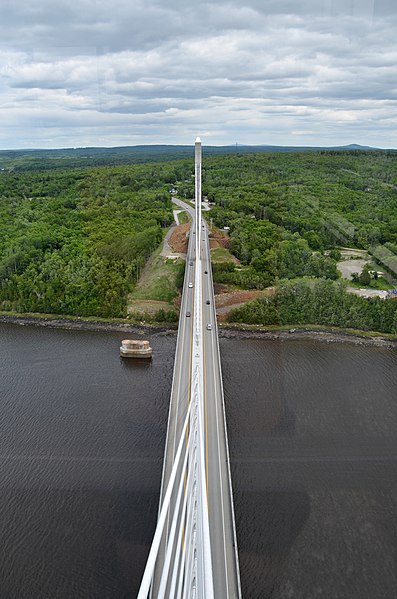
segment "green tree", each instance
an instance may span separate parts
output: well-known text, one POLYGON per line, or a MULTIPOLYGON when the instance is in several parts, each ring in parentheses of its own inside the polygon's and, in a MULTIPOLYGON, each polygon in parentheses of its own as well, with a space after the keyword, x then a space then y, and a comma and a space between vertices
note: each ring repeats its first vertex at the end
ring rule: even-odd
POLYGON ((365 286, 369 286, 371 281, 371 277, 369 271, 369 266, 367 265, 366 264, 363 268, 363 269, 359 276, 359 280, 360 284, 365 286))

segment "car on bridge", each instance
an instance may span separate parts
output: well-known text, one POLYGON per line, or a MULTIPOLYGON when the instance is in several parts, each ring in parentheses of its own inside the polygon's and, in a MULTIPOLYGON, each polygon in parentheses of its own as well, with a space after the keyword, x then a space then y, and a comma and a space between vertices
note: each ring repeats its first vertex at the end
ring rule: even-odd
POLYGON ((193 287, 193 283, 191 282, 189 282, 188 287, 191 288, 193 287))
POLYGON ((186 313, 186 317, 190 317, 191 316, 191 312, 189 311, 187 312, 186 313))
POLYGON ((212 330, 212 325, 213 324, 209 323, 207 325, 207 330, 212 330))

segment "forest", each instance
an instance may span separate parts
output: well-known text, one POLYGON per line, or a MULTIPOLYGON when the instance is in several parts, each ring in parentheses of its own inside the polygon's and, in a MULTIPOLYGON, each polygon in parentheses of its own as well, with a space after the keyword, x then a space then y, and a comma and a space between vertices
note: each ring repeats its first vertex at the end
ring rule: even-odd
POLYGON ((397 275, 397 155, 391 152, 327 151, 245 156, 214 157, 205 164, 203 191, 214 205, 211 214, 214 224, 221 228, 229 227, 230 249, 240 261, 240 268, 230 263, 214 265, 214 281, 261 290, 273 285, 277 289, 274 297, 257 300, 233 312, 230 321, 260 324, 325 324, 389 332, 397 331, 396 300, 367 299, 353 296, 339 280, 337 264, 342 246, 368 250, 381 269, 387 273, 390 282, 396 282, 397 275), (299 300, 304 297, 302 309, 298 310, 299 300), (326 303, 330 312, 323 311, 326 303))
POLYGON ((346 284, 342 281, 333 281, 325 279, 301 278, 302 279, 280 282, 275 294, 269 297, 261 297, 233 310, 229 316, 229 322, 239 323, 269 325, 302 325, 313 324, 373 331, 385 333, 397 333, 397 301, 377 298, 365 298, 356 296, 346 291, 346 284))
POLYGON ((244 246, 244 228, 251 227, 253 231, 268 223, 275 225, 280 235, 289 238, 294 234, 305 240, 313 250, 321 250, 347 243, 364 249, 381 243, 395 252, 397 241, 397 153, 385 152, 324 152, 257 155, 250 156, 213 158, 205 164, 203 190, 210 200, 216 202, 212 215, 217 226, 230 226, 237 252, 248 252, 244 259, 252 259, 251 253, 252 245, 244 246), (251 219, 255 223, 248 224, 246 219, 251 219))
MULTIPOLYGON (((234 321, 267 324, 272 313, 273 323, 310 321, 348 326, 352 313, 366 315, 362 320, 354 320, 359 328, 392 332, 396 330, 394 300, 371 301, 351 296, 340 281, 337 266, 341 246, 368 249, 392 279, 396 277, 394 263, 397 247, 397 153, 385 151, 344 151, 322 150, 313 152, 259 153, 233 153, 226 155, 208 155, 203 161, 203 193, 213 205, 210 216, 214 225, 229 228, 229 248, 239 261, 239 265, 228 262, 213 265, 214 280, 235 287, 253 289, 278 288, 274 297, 245 306, 231 316, 234 321), (317 302, 327 303, 327 293, 329 306, 334 305, 334 316, 326 317, 309 308, 317 302), (294 311, 288 297, 305 298, 308 310, 294 311), (336 311, 335 301, 346 297, 342 307, 336 311), (282 300, 289 312, 279 310, 282 300), (379 315, 374 317, 369 306, 379 315)), ((177 187, 179 197, 189 199, 194 195, 193 158, 109 166, 38 169, 38 164, 21 170, 7 169, 0 172, 0 310, 111 317, 126 316, 126 296, 132 290, 147 259, 163 239, 164 232, 173 220, 169 187, 177 187)))
POLYGON ((74 169, 17 173, 1 173, 0 179, 0 309, 21 312, 38 312, 84 316, 120 317, 125 315, 127 293, 132 288, 149 256, 162 240, 164 229, 169 226, 173 219, 169 190, 177 171, 163 164, 89 169, 74 169))
MULTIPOLYGON (((192 160, 194 155, 193 145, 139 145, 137 146, 105 147, 84 147, 55 149, 0 150, 0 170, 8 170, 17 171, 89 167, 98 166, 114 166, 118 165, 168 161, 185 158, 192 160)), ((204 146, 204 157, 215 155, 223 155, 238 152, 238 154, 250 154, 260 152, 286 152, 309 151, 316 148, 305 148, 282 146, 271 146, 263 145, 259 146, 239 145, 233 146, 204 146)))

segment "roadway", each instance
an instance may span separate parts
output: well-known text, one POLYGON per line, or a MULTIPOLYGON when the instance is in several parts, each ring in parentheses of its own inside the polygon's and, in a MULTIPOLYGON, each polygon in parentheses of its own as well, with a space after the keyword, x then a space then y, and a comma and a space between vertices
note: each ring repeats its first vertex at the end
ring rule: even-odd
MULTIPOLYGON (((204 400, 206 475, 210 530, 212 564, 214 579, 214 596, 218 599, 237 599, 241 597, 231 483, 220 359, 207 225, 203 220, 201 247, 202 271, 202 315, 204 363, 204 400), (208 324, 212 325, 211 331, 206 328, 208 324)), ((172 200, 186 210, 192 218, 187 255, 184 285, 182 295, 177 343, 167 433, 160 503, 161 505, 167 485, 190 398, 191 360, 193 339, 194 289, 188 283, 194 283, 195 265, 195 208, 175 198, 172 200)), ((164 548, 164 543, 160 549, 160 560, 154 578, 152 597, 156 598, 156 593, 164 548)))
POLYGON ((204 391, 206 430, 206 441, 207 483, 212 560, 214 576, 214 593, 216 598, 236 598, 241 596, 239 578, 238 560, 233 505, 225 412, 215 304, 207 225, 205 224, 201 243, 203 275, 203 303, 204 391), (206 330, 209 322, 212 326, 212 330, 206 330))

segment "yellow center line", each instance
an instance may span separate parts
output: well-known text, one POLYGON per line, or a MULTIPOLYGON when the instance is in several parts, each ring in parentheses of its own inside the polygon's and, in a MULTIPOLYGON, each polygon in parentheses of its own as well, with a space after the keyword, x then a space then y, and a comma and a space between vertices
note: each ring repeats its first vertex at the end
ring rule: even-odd
MULTIPOLYGON (((208 504, 208 419, 207 408, 206 385, 206 339, 205 330, 203 330, 203 353, 204 389, 204 409, 205 431, 205 450, 206 472, 206 484, 207 506, 208 504)), ((204 277, 202 271, 202 327, 204 324, 204 277)))

